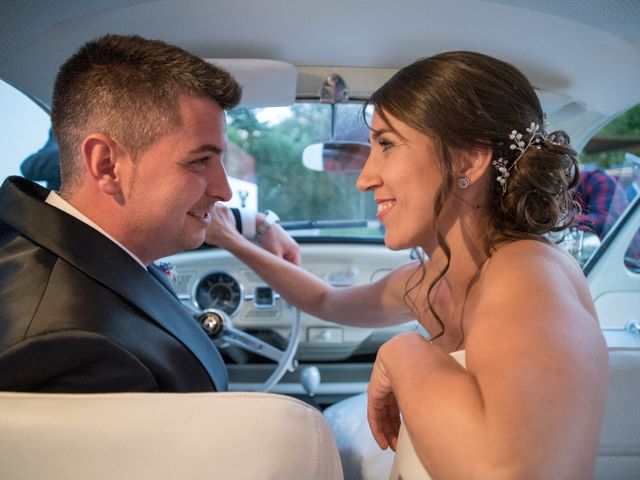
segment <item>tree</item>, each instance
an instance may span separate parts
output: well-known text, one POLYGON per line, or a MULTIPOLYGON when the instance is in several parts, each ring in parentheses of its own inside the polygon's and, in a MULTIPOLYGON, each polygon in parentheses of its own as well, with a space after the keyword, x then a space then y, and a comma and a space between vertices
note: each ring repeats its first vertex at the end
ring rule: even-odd
MULTIPOLYGON (((625 138, 634 137, 638 138, 640 143, 640 104, 639 104, 619 116, 599 130, 594 137, 618 137, 625 138)), ((606 169, 624 164, 624 159, 625 149, 603 152, 597 153, 582 153, 579 158, 583 164, 600 166, 606 169)))
POLYGON ((290 115, 283 119, 259 121, 261 110, 235 109, 228 113, 228 138, 256 159, 256 176, 258 183, 258 203, 261 208, 274 208, 283 220, 324 219, 345 219, 362 218, 362 193, 356 189, 354 174, 317 172, 307 169, 302 162, 302 152, 308 144, 330 140, 330 105, 314 103, 296 103, 290 107, 290 115))

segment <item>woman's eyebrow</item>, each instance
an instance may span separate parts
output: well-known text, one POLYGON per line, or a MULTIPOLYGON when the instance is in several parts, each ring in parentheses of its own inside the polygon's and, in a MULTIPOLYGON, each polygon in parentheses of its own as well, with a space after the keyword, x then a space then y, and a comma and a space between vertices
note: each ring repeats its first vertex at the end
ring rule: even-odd
POLYGON ((373 139, 377 139, 382 135, 386 133, 396 133, 391 130, 392 129, 386 128, 382 128, 384 129, 375 130, 371 129, 371 133, 370 135, 373 139))

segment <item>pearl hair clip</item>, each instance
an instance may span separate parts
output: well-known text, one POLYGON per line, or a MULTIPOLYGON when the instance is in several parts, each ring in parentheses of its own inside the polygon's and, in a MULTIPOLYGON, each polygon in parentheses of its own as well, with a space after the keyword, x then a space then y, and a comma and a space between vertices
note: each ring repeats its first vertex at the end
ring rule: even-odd
POLYGON ((507 167, 507 160, 503 158, 496 159, 492 163, 498 172, 498 175, 496 179, 501 186, 503 196, 506 192, 506 185, 510 172, 519 160, 526 152, 530 148, 541 149, 541 142, 546 141, 545 135, 538 131, 540 126, 533 122, 525 130, 529 138, 527 143, 524 139, 524 135, 516 130, 512 131, 509 136, 511 141, 510 150, 518 152, 516 157, 511 164, 507 167))

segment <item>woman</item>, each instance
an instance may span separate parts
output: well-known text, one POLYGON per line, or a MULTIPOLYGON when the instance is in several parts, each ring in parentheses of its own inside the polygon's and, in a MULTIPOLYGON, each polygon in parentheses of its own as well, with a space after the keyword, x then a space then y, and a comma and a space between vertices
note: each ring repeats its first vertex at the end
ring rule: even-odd
POLYGON ((402 266, 377 283, 339 290, 243 241, 231 227, 219 230, 210 241, 231 250, 290 302, 319 317, 358 326, 387 325, 416 317, 431 335, 429 342, 417 333, 397 335, 379 350, 368 391, 368 416, 373 435, 380 447, 396 449, 401 416, 420 462, 433 478, 591 478, 607 390, 607 353, 590 294, 580 268, 569 254, 546 239, 545 234, 566 229, 576 214, 571 192, 579 177, 575 152, 544 131, 544 116, 536 94, 524 75, 508 64, 482 54, 467 52, 450 52, 421 60, 402 69, 372 96, 371 153, 358 180, 358 188, 375 192, 379 219, 386 226, 385 243, 391 250, 421 246, 429 260, 402 266))

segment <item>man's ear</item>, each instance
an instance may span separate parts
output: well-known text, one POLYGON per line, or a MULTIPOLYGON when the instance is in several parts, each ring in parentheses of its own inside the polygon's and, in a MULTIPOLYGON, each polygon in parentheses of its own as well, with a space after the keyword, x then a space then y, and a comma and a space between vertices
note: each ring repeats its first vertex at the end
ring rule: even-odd
POLYGON ((85 167, 89 175, 100 190, 107 194, 116 196, 121 194, 122 190, 122 183, 117 166, 118 162, 124 160, 124 152, 117 142, 106 135, 102 134, 90 134, 85 139, 82 145, 82 151, 85 167))
POLYGON ((454 171, 455 178, 467 177, 472 185, 478 182, 484 175, 487 170, 491 165, 493 153, 491 148, 484 148, 480 149, 465 151, 460 150, 456 152, 457 161, 454 171))

